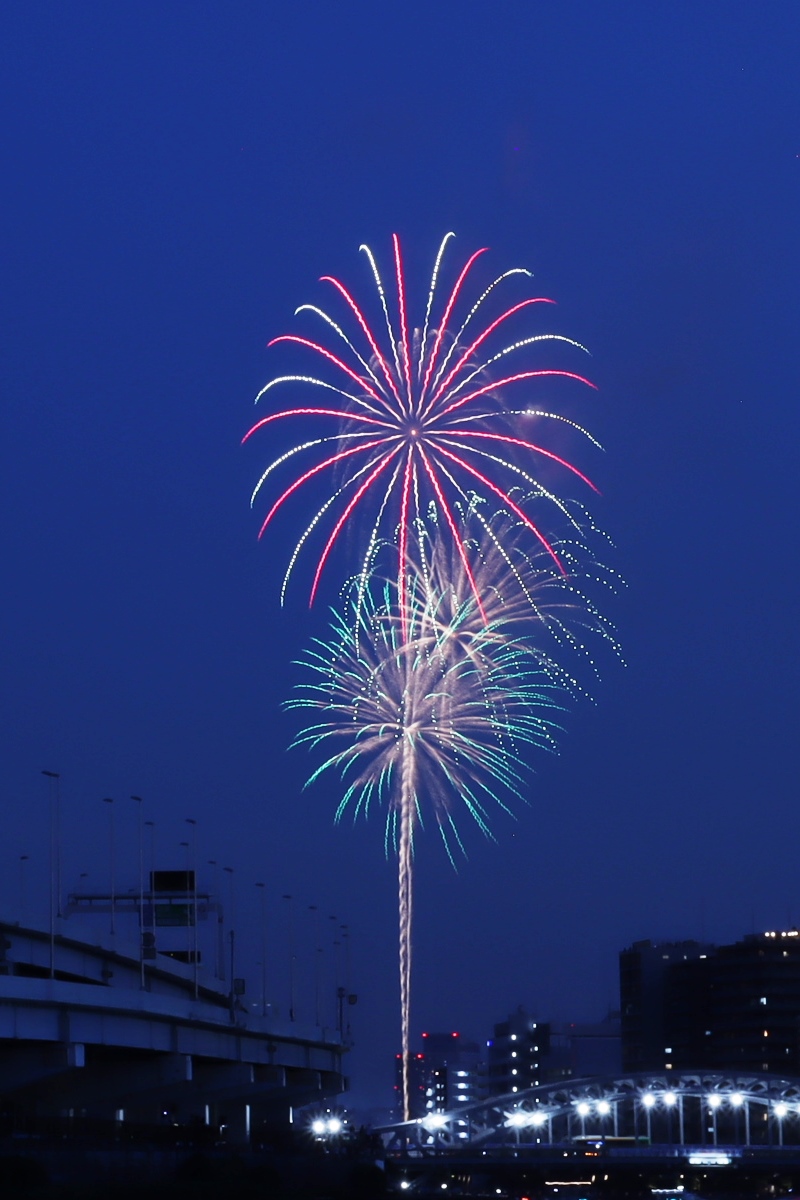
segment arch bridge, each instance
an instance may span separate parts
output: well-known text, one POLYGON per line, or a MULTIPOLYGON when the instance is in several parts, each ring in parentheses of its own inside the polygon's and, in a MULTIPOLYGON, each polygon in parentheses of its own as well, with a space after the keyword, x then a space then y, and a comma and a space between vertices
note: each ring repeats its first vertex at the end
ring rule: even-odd
POLYGON ((477 1102, 446 1112, 432 1112, 420 1119, 383 1128, 387 1148, 429 1154, 474 1150, 494 1153, 545 1150, 548 1146, 585 1145, 594 1142, 621 1147, 756 1147, 800 1145, 800 1079, 755 1073, 669 1072, 565 1080, 477 1102))

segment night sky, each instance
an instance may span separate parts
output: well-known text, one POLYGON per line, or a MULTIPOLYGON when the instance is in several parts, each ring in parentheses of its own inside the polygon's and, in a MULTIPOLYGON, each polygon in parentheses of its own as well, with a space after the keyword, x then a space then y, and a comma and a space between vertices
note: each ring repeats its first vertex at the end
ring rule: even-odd
POLYGON ((237 919, 251 960, 258 955, 258 880, 268 885, 270 998, 285 1012, 288 990, 286 892, 295 896, 302 1014, 311 1015, 312 903, 324 914, 328 976, 337 922, 351 927, 355 1101, 388 1103, 398 1030, 394 863, 383 858, 382 822, 334 827, 335 780, 302 793, 309 757, 286 750, 299 721, 280 707, 299 677, 293 661, 320 631, 337 578, 309 615, 302 587, 282 611, 276 597, 301 510, 259 543, 248 496, 269 455, 268 437, 241 448, 256 392, 281 364, 266 341, 299 327, 295 306, 328 298, 317 277, 333 272, 364 296, 370 281, 358 245, 366 240, 388 268, 392 231, 402 235, 417 298, 443 233, 457 231, 454 261, 487 244, 496 273, 518 264, 534 269, 536 290, 559 301, 554 327, 590 347, 597 393, 570 394, 575 411, 607 448, 581 458, 603 489, 592 510, 616 545, 604 555, 628 586, 604 605, 619 631, 627 666, 605 656, 594 702, 573 707, 559 758, 538 757, 528 806, 495 821, 496 844, 467 829, 468 860, 453 872, 432 830, 417 845, 414 1027, 482 1037, 520 1002, 542 1018, 595 1020, 617 1001, 617 951, 635 939, 701 937, 720 942, 800 920, 795 878, 800 836, 797 777, 797 478, 800 281, 800 12, 795 4, 542 2, 214 4, 7 3, 0 18, 3 194, 0 516, 3 590, 0 906, 11 919, 20 913, 20 855, 26 854, 30 913, 46 910, 47 768, 63 774, 64 884, 108 885, 108 796, 115 799, 118 873, 126 888, 136 882, 136 793, 156 826, 158 866, 183 866, 186 816, 198 819, 198 856, 235 867, 237 919))

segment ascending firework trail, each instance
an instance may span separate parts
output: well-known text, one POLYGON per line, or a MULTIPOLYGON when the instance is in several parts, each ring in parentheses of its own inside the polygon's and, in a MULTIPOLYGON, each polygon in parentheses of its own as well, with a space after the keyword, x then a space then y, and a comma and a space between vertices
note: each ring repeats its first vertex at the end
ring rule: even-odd
POLYGON ((333 769, 340 775, 345 789, 336 814, 338 820, 349 809, 366 816, 374 806, 386 809, 386 847, 394 846, 398 856, 400 967, 404 1110, 408 1112, 409 1021, 411 985, 412 872, 415 833, 427 810, 437 823, 450 858, 462 844, 458 826, 458 807, 463 807, 489 836, 491 805, 506 808, 509 794, 521 797, 523 751, 531 745, 554 749, 560 700, 569 682, 557 666, 524 640, 515 637, 502 616, 502 604, 494 599, 490 623, 484 622, 470 588, 458 593, 466 575, 454 583, 441 578, 435 564, 428 576, 415 575, 406 597, 405 632, 397 611, 393 588, 373 595, 374 585, 361 595, 355 585, 349 609, 335 615, 328 640, 314 643, 302 663, 312 674, 288 706, 314 709, 316 719, 298 737, 296 745, 327 748, 329 754, 308 782, 333 769))
POLYGON ((324 324, 329 344, 292 333, 270 343, 299 348, 316 364, 316 372, 278 374, 256 396, 262 404, 285 388, 299 389, 303 399, 260 417, 244 438, 269 430, 274 450, 251 496, 254 505, 274 479, 284 478, 261 524, 261 536, 283 508, 313 496, 311 514, 288 559, 281 600, 304 546, 316 544, 312 604, 325 566, 346 529, 359 548, 351 599, 334 620, 331 637, 310 651, 304 663, 316 673, 290 704, 319 710, 320 719, 297 739, 304 744, 340 744, 311 778, 336 767, 347 786, 336 817, 352 804, 357 815, 382 802, 387 810, 387 842, 398 854, 404 1112, 409 1115, 408 1084, 413 844, 424 806, 431 805, 450 857, 461 844, 452 809, 460 801, 488 835, 488 801, 505 806, 504 793, 520 793, 522 754, 531 744, 553 748, 558 695, 581 688, 559 661, 562 650, 585 652, 580 626, 614 641, 611 629, 575 584, 589 561, 588 574, 603 574, 585 554, 584 534, 593 528, 581 506, 554 493, 550 475, 595 488, 579 468, 541 442, 540 429, 569 426, 597 445, 585 430, 554 409, 554 401, 525 398, 528 388, 553 390, 564 379, 593 387, 583 375, 537 361, 543 347, 585 351, 576 341, 552 333, 510 334, 516 323, 549 299, 527 296, 498 305, 504 291, 530 279, 530 272, 516 268, 491 279, 471 303, 464 303, 465 284, 484 250, 470 256, 449 288, 439 282, 449 233, 440 245, 419 326, 411 326, 403 264, 395 235, 392 289, 386 289, 371 250, 363 246, 374 281, 379 333, 343 283, 326 275, 342 314, 338 320, 313 304, 297 309, 324 324), (537 638, 519 638, 519 621, 531 622, 537 638), (291 429, 310 423, 309 435, 299 442, 291 429), (567 536, 549 533, 554 517, 564 526, 567 536))

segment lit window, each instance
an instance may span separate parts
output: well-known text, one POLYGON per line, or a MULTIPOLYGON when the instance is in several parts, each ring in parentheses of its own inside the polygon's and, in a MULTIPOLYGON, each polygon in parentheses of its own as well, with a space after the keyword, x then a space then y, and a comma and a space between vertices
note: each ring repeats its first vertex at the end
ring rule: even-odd
POLYGON ((760 998, 759 1002, 762 1006, 767 1004, 767 998, 763 996, 761 997, 760 998))
POLYGON ((514 1058, 518 1057, 517 1056, 517 1052, 516 1051, 512 1051, 511 1053, 511 1057, 514 1058))

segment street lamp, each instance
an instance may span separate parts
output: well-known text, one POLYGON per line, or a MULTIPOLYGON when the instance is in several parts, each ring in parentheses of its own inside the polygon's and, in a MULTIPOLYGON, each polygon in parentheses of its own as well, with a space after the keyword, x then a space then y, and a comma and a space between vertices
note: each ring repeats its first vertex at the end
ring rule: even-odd
POLYGON ((109 834, 110 856, 110 906, 111 912, 110 931, 113 937, 115 933, 115 862, 114 835, 114 802, 113 798, 104 798, 103 802, 109 806, 109 834))
POLYGON ((289 1015, 290 1021, 294 1022, 296 1017, 295 992, 295 945, 293 894, 283 894, 282 898, 287 902, 288 909, 287 914, 287 922, 289 957, 289 986, 290 996, 289 1015))
POLYGON ((266 933, 266 915, 265 886, 264 882, 256 882, 255 886, 260 892, 261 943, 261 985, 262 1017, 266 1017, 267 1008, 266 993, 266 980, 267 976, 266 961, 266 948, 267 944, 266 933))
POLYGON ((142 800, 141 796, 131 795, 131 799, 137 804, 138 852, 139 862, 139 919, 140 923, 139 944, 140 970, 140 985, 143 990, 145 986, 144 946, 144 879, 143 846, 142 800))
POLYGON ((55 895, 55 915, 59 918, 63 917, 61 897, 61 866, 60 843, 60 773, 43 769, 41 774, 52 781, 51 790, 51 832, 50 861, 51 883, 51 907, 53 902, 53 892, 55 895))
POLYGON ((196 1000, 199 994, 198 971, 198 960, 199 956, 198 937, 197 886, 196 851, 196 820, 192 818, 186 818, 185 823, 190 826, 191 836, 191 849, 190 876, 192 888, 193 934, 192 945, 194 996, 196 1000))

